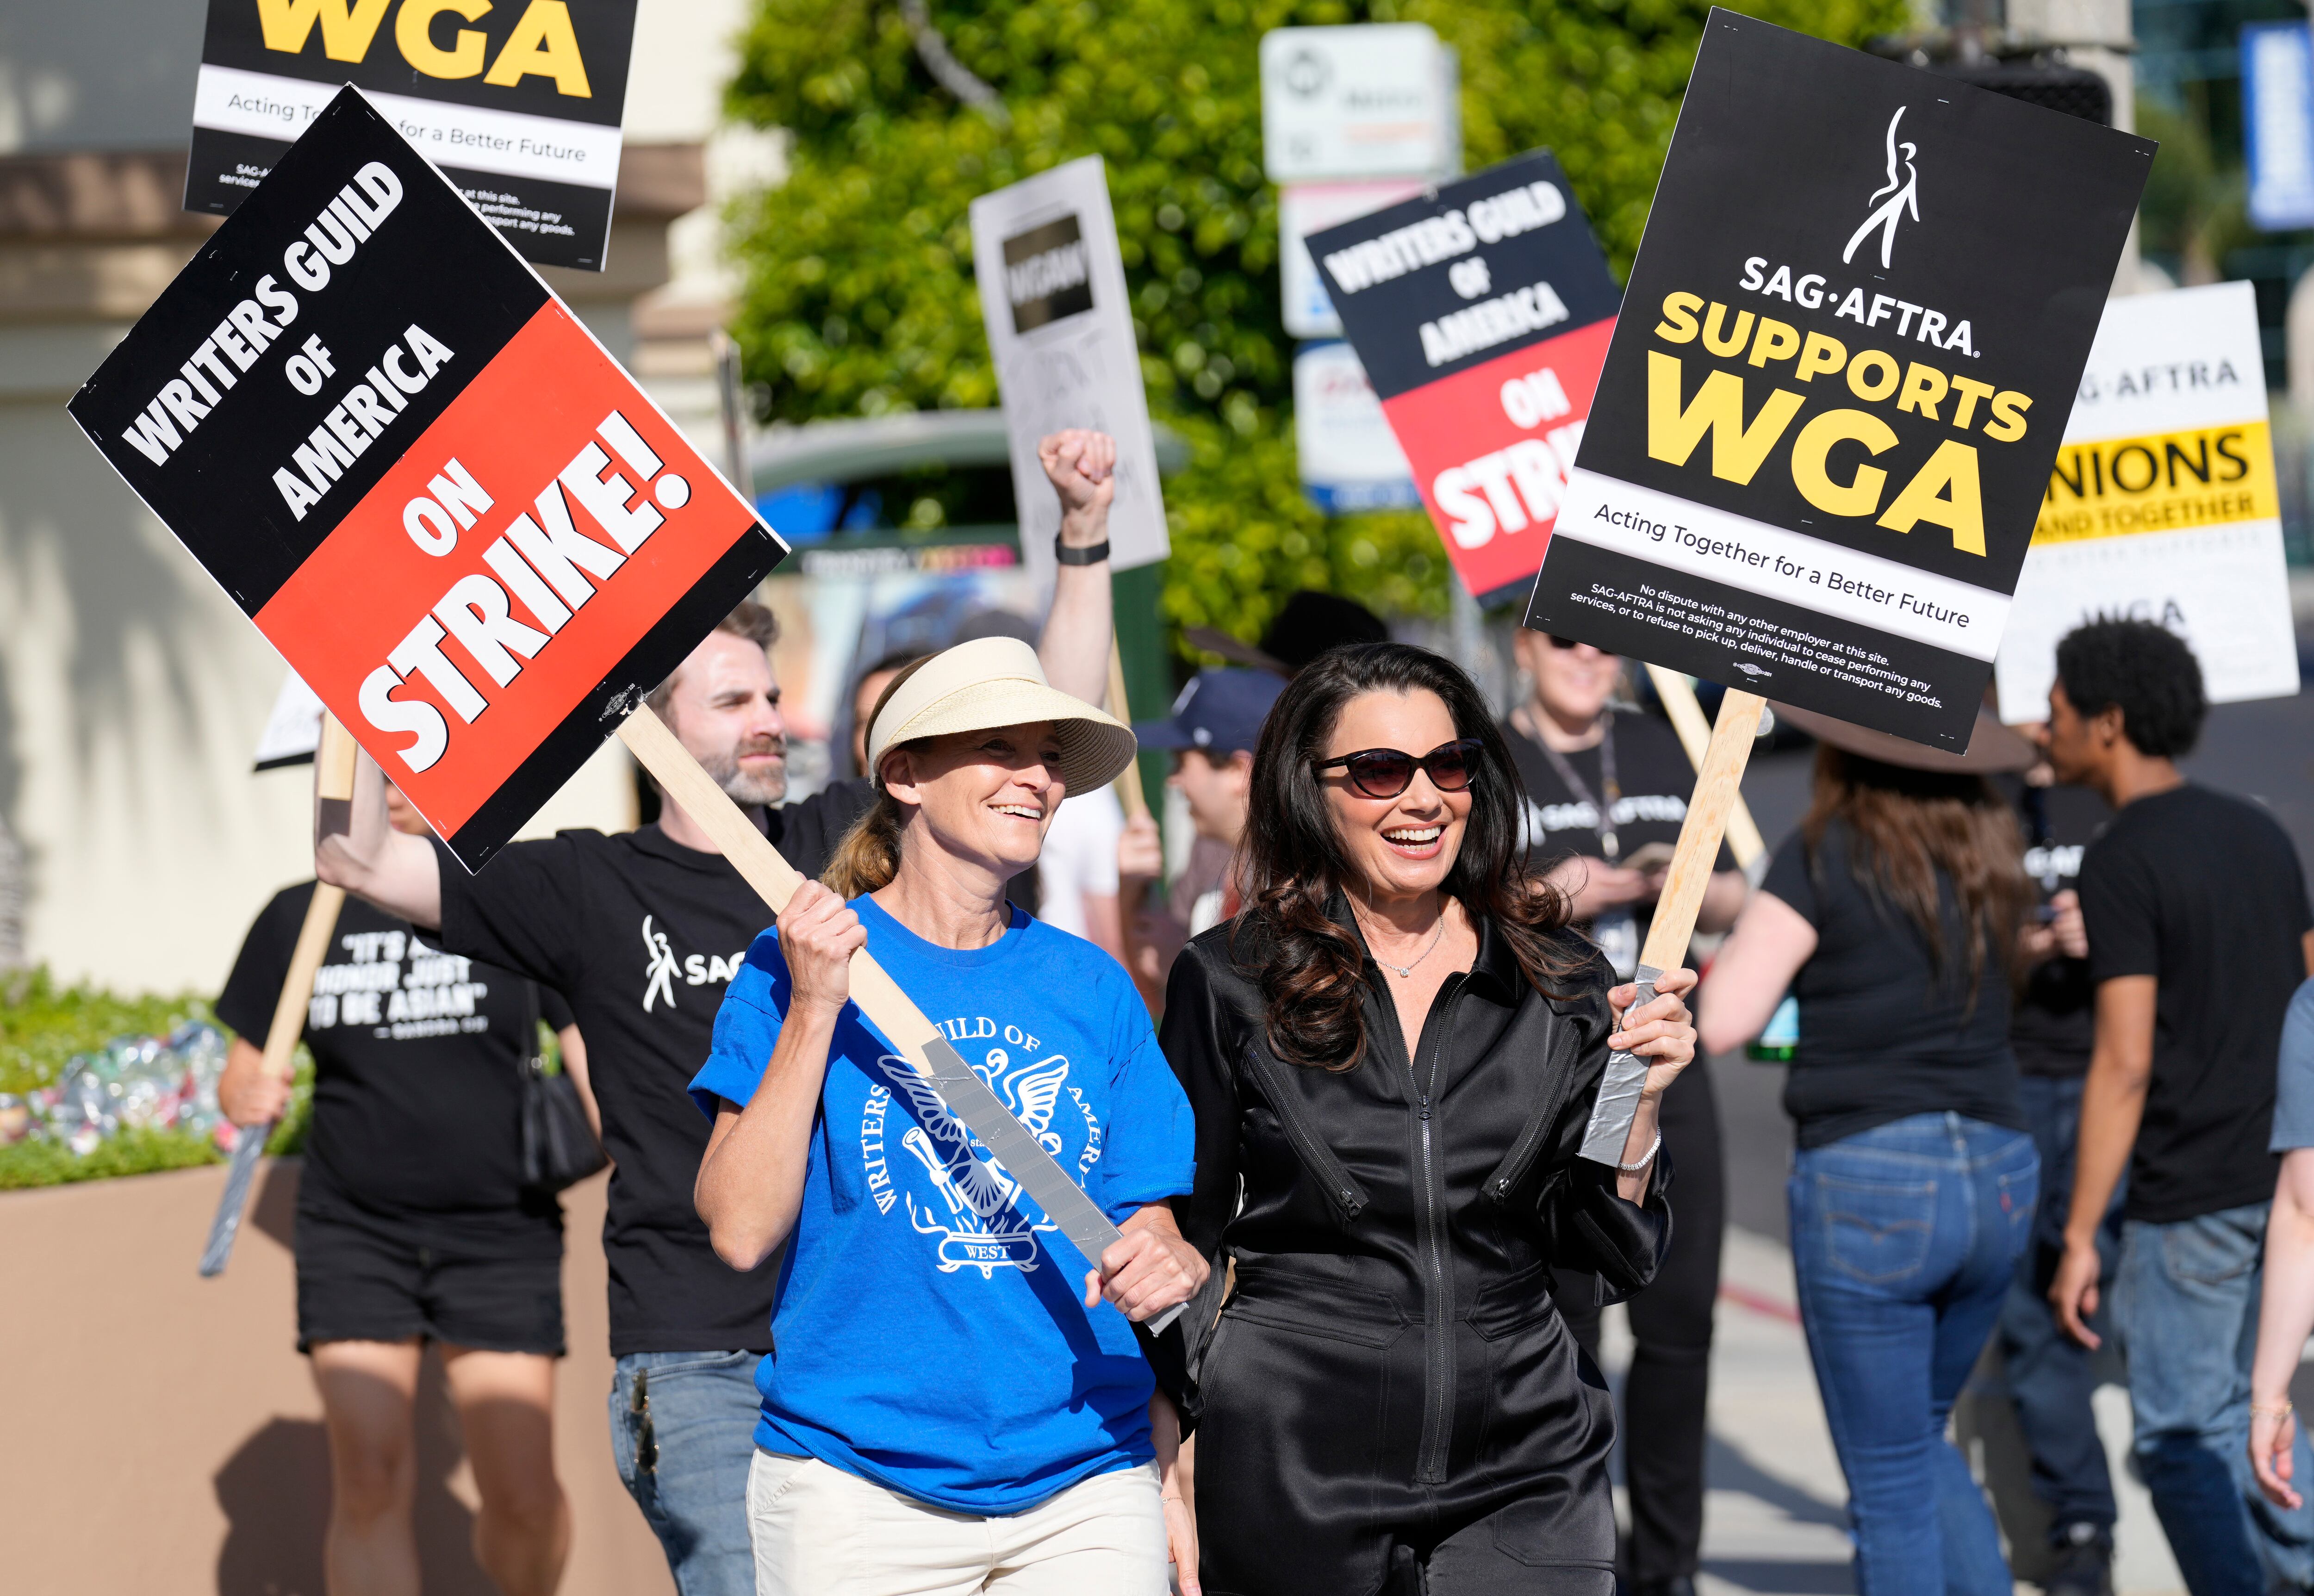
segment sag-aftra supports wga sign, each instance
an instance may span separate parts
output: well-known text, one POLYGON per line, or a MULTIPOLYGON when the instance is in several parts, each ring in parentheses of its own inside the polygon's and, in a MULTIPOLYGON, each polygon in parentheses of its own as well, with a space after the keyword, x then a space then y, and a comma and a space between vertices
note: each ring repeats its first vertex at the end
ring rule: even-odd
POLYGON ((2148 141, 1727 13, 1713 11, 1529 613, 1528 623, 1930 744, 1964 747, 1989 675, 2068 412, 2152 155, 2148 141))
POLYGON ((210 0, 197 90, 185 208, 229 215, 345 84, 351 83, 528 259, 538 263, 602 270, 621 153, 621 128, 637 0, 210 0))

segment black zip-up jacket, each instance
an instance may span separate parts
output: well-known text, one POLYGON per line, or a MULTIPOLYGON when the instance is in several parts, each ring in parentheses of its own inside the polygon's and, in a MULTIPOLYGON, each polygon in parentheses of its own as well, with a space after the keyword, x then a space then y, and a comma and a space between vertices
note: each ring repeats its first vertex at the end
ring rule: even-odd
MULTIPOLYGON (((1603 1381, 1577 1349, 1549 1295, 1553 1267, 1594 1273, 1613 1300, 1649 1283, 1671 1239, 1667 1161, 1659 1160, 1644 1208, 1617 1196, 1612 1169, 1577 1158, 1608 1052, 1607 971, 1596 962, 1564 998, 1545 997, 1526 980, 1505 939, 1483 921, 1473 968, 1449 978, 1435 998, 1411 1061, 1380 969, 1368 957, 1363 999, 1367 1049, 1353 1069, 1338 1071, 1284 1063, 1267 1045, 1252 935, 1232 951, 1228 923, 1190 942, 1171 974, 1161 1042, 1197 1113, 1197 1184, 1176 1208, 1184 1234, 1213 1265, 1212 1281, 1185 1315, 1179 1358, 1153 1354, 1187 1422, 1202 1425, 1197 1480, 1207 1587, 1214 1592, 1373 1591, 1405 1561, 1422 1564, 1437 1590, 1453 1583, 1435 1557, 1501 1558, 1610 1579, 1615 1544, 1605 1466, 1613 1422, 1603 1381), (1235 1292, 1216 1320, 1232 1261, 1235 1292)), ((1589 948, 1568 932, 1570 957, 1589 948)))

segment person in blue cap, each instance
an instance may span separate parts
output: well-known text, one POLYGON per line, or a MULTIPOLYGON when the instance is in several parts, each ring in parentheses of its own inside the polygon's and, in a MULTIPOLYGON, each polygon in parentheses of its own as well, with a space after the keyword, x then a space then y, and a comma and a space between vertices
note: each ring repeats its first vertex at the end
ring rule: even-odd
POLYGON ((1142 747, 1176 751, 1176 769, 1167 781, 1185 798, 1198 843, 1167 902, 1149 904, 1149 889, 1163 874, 1162 845, 1155 822, 1144 815, 1129 822, 1119 844, 1120 892, 1130 968, 1146 992, 1161 993, 1174 957, 1189 938, 1236 914, 1237 893, 1229 862, 1246 824, 1253 750, 1267 712, 1286 683, 1268 670, 1227 667, 1202 671, 1183 688, 1167 717, 1134 725, 1142 747))

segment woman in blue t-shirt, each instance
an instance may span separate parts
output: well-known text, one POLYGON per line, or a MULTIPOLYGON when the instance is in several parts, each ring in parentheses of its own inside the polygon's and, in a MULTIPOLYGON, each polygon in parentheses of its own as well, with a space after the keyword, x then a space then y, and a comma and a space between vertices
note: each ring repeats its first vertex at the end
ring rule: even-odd
POLYGON ((751 949, 718 1015, 713 1052, 691 1092, 715 1124, 695 1196, 720 1256, 750 1270, 787 1245, 772 1353, 757 1371, 763 1406, 748 1503, 761 1591, 1130 1592, 1163 1596, 1170 1538, 1196 1567, 1172 1465, 1179 1424, 1141 1353, 1133 1327, 1195 1294, 1206 1268, 1177 1231, 1167 1199, 1192 1188, 1192 1116, 1126 972, 1092 945, 1039 923, 1005 902, 1005 882, 1032 863, 1061 799, 1109 781, 1135 752, 1129 729, 1047 684, 1030 648, 992 638, 949 649, 894 679, 870 718, 868 749, 879 798, 839 847, 822 886, 807 885, 751 949), (848 959, 864 947, 1124 1232, 1078 1287, 1076 1253, 848 999, 848 959))

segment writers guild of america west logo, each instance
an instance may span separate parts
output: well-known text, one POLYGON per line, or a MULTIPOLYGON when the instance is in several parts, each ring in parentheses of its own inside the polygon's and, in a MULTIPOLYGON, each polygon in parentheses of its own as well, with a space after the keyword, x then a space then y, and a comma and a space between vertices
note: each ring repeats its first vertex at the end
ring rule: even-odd
MULTIPOLYGON (((937 1239, 937 1266, 943 1274, 976 1267, 986 1280, 1000 1267, 1034 1272, 1041 1263, 1037 1235, 1057 1229, 1050 1221, 1033 1221, 1020 1211, 1021 1187, 904 1058, 888 1054, 877 1061, 885 1080, 870 1088, 861 1133, 870 1194, 881 1212, 889 1212, 901 1174, 887 1158, 886 1117, 895 1095, 903 1100, 914 1121, 898 1137, 900 1146, 923 1171, 931 1195, 899 1190, 913 1230, 937 1239)), ((972 1067, 1049 1153, 1067 1165, 1065 1128, 1081 1116, 1085 1131, 1073 1172, 1082 1186, 1102 1152, 1103 1129, 1081 1090, 1067 1086, 1071 1065, 1066 1055, 1035 1056, 1038 1040, 1012 1026, 1002 1028, 1007 1045, 976 1046, 973 1041, 999 1035, 993 1020, 952 1020, 945 1029, 965 1031, 958 1051, 983 1055, 972 1067), (1030 1054, 1026 1063, 1016 1062, 1014 1047, 1030 1054)))
POLYGON ((1841 256, 1842 263, 1851 263, 1859 244, 1876 229, 1880 230, 1880 257, 1884 270, 1891 267, 1893 248, 1900 219, 1907 213, 1915 223, 1920 220, 1916 197, 1917 173, 1912 159, 1917 151, 1914 143, 1898 141, 1897 129, 1906 108, 1900 106, 1892 118, 1886 133, 1886 180, 1869 199, 1875 207, 1849 240, 1841 256))

